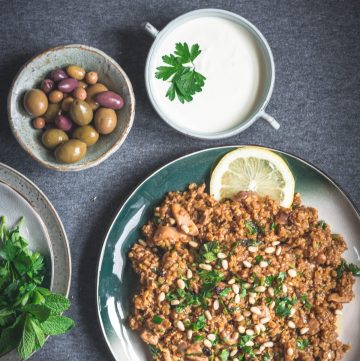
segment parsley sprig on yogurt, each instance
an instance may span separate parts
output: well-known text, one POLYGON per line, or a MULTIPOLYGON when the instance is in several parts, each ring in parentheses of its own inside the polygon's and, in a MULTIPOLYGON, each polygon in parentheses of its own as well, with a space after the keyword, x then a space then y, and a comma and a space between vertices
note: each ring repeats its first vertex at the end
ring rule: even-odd
POLYGON ((32 353, 43 347, 47 336, 63 334, 73 328, 74 324, 73 320, 61 314, 70 307, 70 302, 66 297, 52 292, 43 286, 44 260, 40 253, 30 251, 27 243, 20 233, 20 223, 13 229, 6 229, 5 224, 5 218, 1 216, 0 221, 0 357, 15 348, 20 356, 24 360, 30 357, 32 353))
POLYGON ((202 91, 206 78, 195 69, 194 60, 199 56, 201 52, 199 44, 195 44, 190 47, 186 42, 182 43, 177 43, 175 46, 175 50, 173 54, 165 55, 161 58, 166 65, 159 66, 155 74, 155 78, 170 82, 170 85, 167 91, 166 96, 172 101, 177 97, 180 102, 183 103, 192 101, 195 94, 202 91))

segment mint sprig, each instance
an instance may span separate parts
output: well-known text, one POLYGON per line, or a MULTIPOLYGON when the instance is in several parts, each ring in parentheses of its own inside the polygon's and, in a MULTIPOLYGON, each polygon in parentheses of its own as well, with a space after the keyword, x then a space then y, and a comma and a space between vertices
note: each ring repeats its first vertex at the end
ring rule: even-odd
POLYGON ((174 54, 165 55, 161 58, 166 65, 157 67, 155 77, 162 80, 170 82, 170 86, 167 91, 166 95, 172 102, 176 96, 181 103, 189 102, 193 100, 193 96, 198 92, 201 92, 206 80, 205 76, 204 76, 195 70, 194 60, 200 55, 201 51, 199 45, 195 44, 190 47, 186 42, 176 44, 174 54))
POLYGON ((56 335, 64 333, 74 328, 74 321, 60 314, 70 308, 70 302, 66 297, 52 292, 48 289, 41 287, 43 280, 44 264, 43 257, 37 252, 29 251, 27 242, 20 234, 20 223, 13 229, 7 230, 5 226, 5 218, 1 216, 0 221, 0 356, 16 348, 20 357, 25 360, 30 357, 33 352, 43 347, 47 335, 56 335))

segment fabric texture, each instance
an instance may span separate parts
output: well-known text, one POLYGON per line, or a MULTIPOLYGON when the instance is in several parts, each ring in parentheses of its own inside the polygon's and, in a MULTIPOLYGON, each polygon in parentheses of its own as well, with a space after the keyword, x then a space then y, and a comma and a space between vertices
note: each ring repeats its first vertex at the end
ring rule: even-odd
POLYGON ((360 207, 360 169, 359 165, 360 139, 360 44, 358 36, 360 32, 360 2, 327 0, 309 1, 265 0, 240 1, 218 0, 172 1, 168 0, 98 1, 91 0, 63 1, 8 1, 0 0, 0 161, 23 173, 42 189, 56 208, 66 229, 72 251, 73 271, 71 298, 73 305, 70 314, 78 325, 69 335, 50 338, 44 349, 31 358, 36 361, 63 360, 95 361, 112 360, 98 325, 95 293, 96 267, 105 232, 115 213, 131 190, 143 179, 160 166, 180 156, 198 150, 218 145, 257 144, 277 148, 297 155, 313 163, 333 178, 350 196, 356 205, 360 207), (261 119, 241 134, 224 140, 210 141, 191 139, 177 132, 165 124, 154 111, 147 97, 143 76, 145 60, 153 39, 142 29, 142 23, 149 21, 160 29, 175 17, 191 10, 206 7, 221 8, 236 12, 254 23, 266 37, 273 51, 276 69, 275 87, 267 111, 282 124, 277 132, 261 119), (101 49, 119 62, 128 74, 134 86, 137 106, 134 126, 122 147, 109 159, 95 168, 75 173, 60 173, 43 168, 24 152, 11 134, 6 114, 6 100, 11 81, 22 64, 38 52, 58 44, 83 43, 101 49))

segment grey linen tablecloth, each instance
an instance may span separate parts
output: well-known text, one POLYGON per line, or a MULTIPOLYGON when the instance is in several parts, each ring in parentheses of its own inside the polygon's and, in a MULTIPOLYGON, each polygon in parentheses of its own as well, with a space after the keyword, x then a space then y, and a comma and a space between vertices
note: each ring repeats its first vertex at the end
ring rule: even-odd
POLYGON ((71 297, 73 304, 70 314, 76 321, 77 327, 70 334, 51 338, 44 349, 31 358, 38 361, 84 360, 89 361, 111 360, 97 322, 95 298, 95 283, 96 267, 104 233, 115 212, 135 185, 160 166, 182 155, 211 146, 253 143, 278 148, 295 154, 315 164, 337 181, 360 207, 360 171, 359 162, 360 140, 360 21, 360 2, 323 0, 311 1, 256 1, 170 1, 166 0, 100 1, 89 0, 65 1, 14 1, 0 1, 0 161, 13 167, 34 181, 47 195, 57 210, 65 226, 72 250, 73 270, 71 297), (141 24, 148 20, 160 29, 173 18, 188 11, 204 7, 216 7, 236 12, 253 22, 265 35, 273 51, 276 67, 276 79, 274 93, 267 109, 282 125, 278 132, 261 120, 241 134, 225 140, 209 141, 190 139, 170 128, 158 117, 147 98, 143 78, 145 58, 153 40, 142 30, 141 24), (127 72, 134 85, 137 102, 135 123, 126 141, 119 151, 98 167, 77 173, 59 173, 42 168, 22 150, 10 132, 6 111, 6 99, 10 83, 20 66, 33 55, 49 47, 67 43, 83 43, 101 49, 118 61, 127 72))

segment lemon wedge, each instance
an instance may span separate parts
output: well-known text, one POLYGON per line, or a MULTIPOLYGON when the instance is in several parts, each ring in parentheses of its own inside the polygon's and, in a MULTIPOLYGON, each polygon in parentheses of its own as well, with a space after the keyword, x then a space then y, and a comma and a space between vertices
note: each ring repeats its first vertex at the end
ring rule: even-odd
POLYGON ((261 147, 250 146, 242 147, 230 152, 223 157, 216 166, 212 173, 210 183, 210 193, 218 200, 226 198, 231 198, 241 191, 252 191, 256 192, 262 196, 269 196, 280 203, 284 207, 290 207, 293 201, 295 186, 295 181, 292 173, 284 159, 276 153, 261 147))

